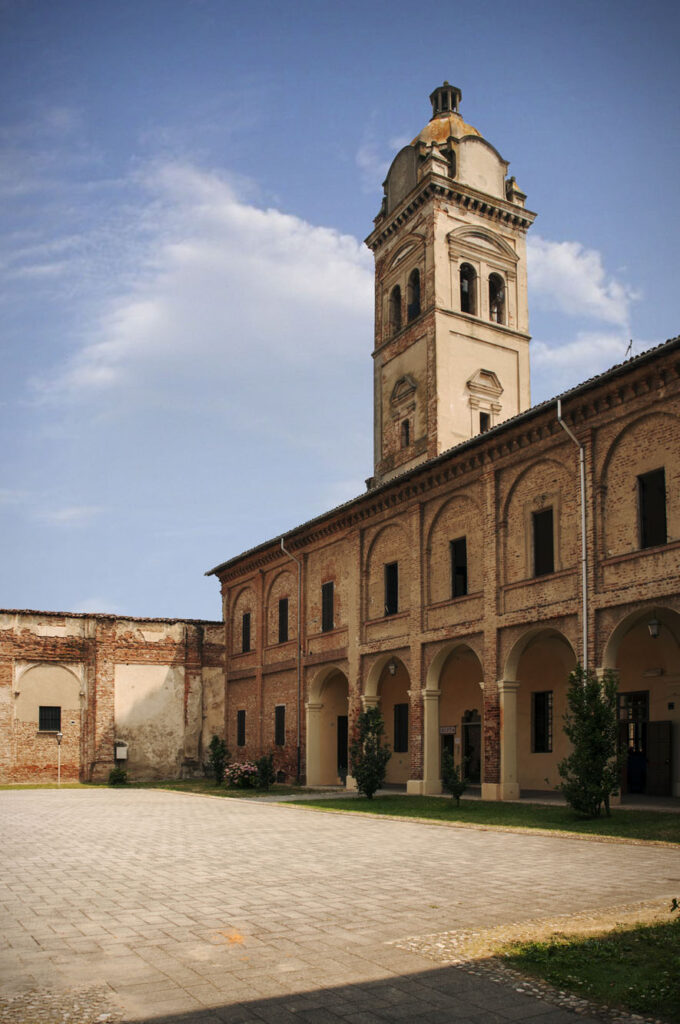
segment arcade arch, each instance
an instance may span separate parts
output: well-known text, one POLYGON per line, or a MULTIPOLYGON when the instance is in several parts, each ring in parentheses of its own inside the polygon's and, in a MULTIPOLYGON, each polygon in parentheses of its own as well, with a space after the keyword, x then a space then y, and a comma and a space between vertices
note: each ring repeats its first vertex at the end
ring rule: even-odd
POLYGON ((680 615, 672 609, 652 606, 625 616, 611 633, 603 654, 603 667, 615 670, 618 677, 619 703, 619 742, 628 752, 622 775, 622 792, 659 796, 680 796, 680 615))
POLYGON ((349 686, 347 677, 343 671, 334 665, 323 669, 315 678, 310 688, 306 709, 307 715, 306 779, 308 785, 337 785, 346 783, 348 772, 348 728, 349 686))
POLYGON ((570 642, 559 630, 539 627, 522 635, 514 645, 507 660, 503 681, 500 685, 502 716, 501 745, 501 766, 503 783, 511 788, 505 791, 506 798, 512 798, 513 786, 518 796, 521 790, 554 790, 560 782, 556 765, 568 754, 569 744, 563 728, 569 677, 576 665, 576 655, 570 642))

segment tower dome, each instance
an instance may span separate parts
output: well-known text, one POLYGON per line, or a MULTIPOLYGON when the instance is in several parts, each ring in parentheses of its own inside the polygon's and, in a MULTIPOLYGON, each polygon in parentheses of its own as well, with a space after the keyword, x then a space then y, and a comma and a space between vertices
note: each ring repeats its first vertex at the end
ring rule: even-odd
POLYGON ((432 117, 419 134, 396 155, 384 183, 385 199, 382 212, 390 214, 428 173, 434 173, 457 183, 498 198, 506 198, 506 176, 509 165, 477 129, 465 121, 458 110, 463 93, 446 81, 431 93, 432 117))

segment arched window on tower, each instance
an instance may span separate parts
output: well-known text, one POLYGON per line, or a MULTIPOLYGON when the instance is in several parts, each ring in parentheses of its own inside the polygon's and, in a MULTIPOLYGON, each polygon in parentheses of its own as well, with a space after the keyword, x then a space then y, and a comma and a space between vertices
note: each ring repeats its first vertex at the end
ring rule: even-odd
POLYGON ((420 274, 418 269, 414 269, 411 273, 408 280, 407 299, 407 322, 410 322, 420 315, 421 308, 420 295, 420 274))
POLYGON ((502 324, 505 323, 505 285, 502 277, 496 273, 492 273, 489 277, 489 317, 491 321, 502 324))
POLYGON ((410 446, 410 423, 408 419, 404 419, 401 424, 401 448, 404 449, 410 446))
POLYGON ((460 304, 461 312, 467 313, 473 315, 477 315, 476 290, 476 273, 473 267, 467 263, 463 263, 460 268, 460 304))
POLYGON ((389 317, 391 334, 393 334, 400 330, 402 325, 401 302, 401 288, 397 285, 392 290, 389 302, 389 317))

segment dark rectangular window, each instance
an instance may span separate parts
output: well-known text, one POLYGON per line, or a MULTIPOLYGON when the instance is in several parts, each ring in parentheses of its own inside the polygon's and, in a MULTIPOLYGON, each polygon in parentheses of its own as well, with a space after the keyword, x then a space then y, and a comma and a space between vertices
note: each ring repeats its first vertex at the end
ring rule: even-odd
POLYGON ((288 612, 289 605, 288 598, 281 598, 278 603, 278 643, 285 643, 288 639, 288 621, 289 617, 288 612))
POLYGON ((479 416, 480 422, 480 433, 486 432, 490 429, 491 423, 491 418, 489 413, 484 412, 480 412, 479 416))
POLYGON ((395 753, 408 752, 408 703, 394 704, 394 743, 393 748, 395 753))
POLYGON ((242 618, 242 653, 250 652, 251 647, 251 612, 244 612, 242 618))
POLYGON ((554 573, 553 512, 553 508, 549 508, 533 513, 533 544, 534 566, 534 577, 554 573))
POLYGON ((666 500, 665 475, 664 467, 638 476, 639 513, 640 525, 640 548, 647 548, 667 543, 666 500))
POLYGON ((242 747, 246 744, 246 710, 237 710, 237 746, 242 747))
POLYGON ((334 629, 334 585, 333 580, 322 584, 322 631, 326 632, 334 629))
POLYGON ((285 746, 285 705, 279 705, 275 707, 275 745, 280 746, 285 746))
POLYGON ((553 691, 548 691, 532 693, 532 751, 542 753, 552 752, 553 691))
POLYGON ((399 588, 398 583, 398 562, 386 563, 384 569, 385 612, 385 616, 397 613, 399 604, 398 593, 399 588))
POLYGON ((61 706, 39 706, 39 731, 53 731, 58 732, 61 728, 61 706))
POLYGON ((466 595, 468 591, 467 586, 467 563, 466 538, 464 537, 450 541, 451 563, 451 592, 453 598, 466 595))

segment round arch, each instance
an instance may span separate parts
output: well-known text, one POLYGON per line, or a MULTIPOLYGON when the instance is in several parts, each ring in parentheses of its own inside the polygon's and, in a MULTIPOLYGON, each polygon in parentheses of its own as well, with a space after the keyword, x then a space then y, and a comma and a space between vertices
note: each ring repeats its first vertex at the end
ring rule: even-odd
POLYGON ((306 779, 308 785, 330 785, 345 784, 348 776, 349 714, 349 682, 345 671, 336 664, 325 666, 316 673, 309 687, 306 708, 306 779))
POLYGON ((571 650, 575 661, 577 657, 575 646, 565 634, 554 628, 539 625, 524 632, 514 643, 506 659, 502 679, 516 682, 520 660, 527 649, 539 639, 559 639, 565 642, 571 650))
POLYGON ((666 627, 680 648, 680 614, 674 610, 662 606, 652 605, 632 612, 624 617, 612 631, 604 647, 602 659, 602 667, 606 669, 616 669, 619 652, 623 640, 630 632, 642 623, 647 624, 653 620, 666 627))

